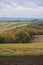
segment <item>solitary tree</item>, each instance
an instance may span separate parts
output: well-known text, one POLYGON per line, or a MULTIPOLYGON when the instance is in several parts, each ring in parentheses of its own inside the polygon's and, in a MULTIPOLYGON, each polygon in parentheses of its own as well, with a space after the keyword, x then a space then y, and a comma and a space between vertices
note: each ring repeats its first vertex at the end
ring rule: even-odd
POLYGON ((23 32, 17 32, 15 35, 15 42, 17 43, 21 43, 19 42, 24 43, 28 42, 29 38, 29 35, 27 33, 23 32))

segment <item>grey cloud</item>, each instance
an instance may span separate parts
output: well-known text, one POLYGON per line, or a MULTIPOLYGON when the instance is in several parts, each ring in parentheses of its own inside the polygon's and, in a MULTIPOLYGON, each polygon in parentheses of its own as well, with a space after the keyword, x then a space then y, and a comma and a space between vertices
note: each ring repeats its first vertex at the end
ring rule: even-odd
POLYGON ((43 6, 43 0, 0 0, 0 2, 3 2, 10 5, 12 2, 15 2, 19 4, 20 5, 25 5, 28 6, 30 2, 31 5, 31 2, 39 6, 43 6), (24 4, 24 3, 25 3, 26 4, 24 4))

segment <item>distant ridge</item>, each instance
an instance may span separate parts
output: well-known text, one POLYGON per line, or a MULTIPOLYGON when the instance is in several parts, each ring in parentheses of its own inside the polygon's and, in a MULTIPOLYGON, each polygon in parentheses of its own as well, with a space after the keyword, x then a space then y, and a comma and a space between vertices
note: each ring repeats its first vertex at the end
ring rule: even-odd
POLYGON ((43 20, 43 18, 24 18, 12 17, 0 17, 0 21, 4 21, 9 20, 7 21, 12 20, 32 20, 36 19, 43 20))

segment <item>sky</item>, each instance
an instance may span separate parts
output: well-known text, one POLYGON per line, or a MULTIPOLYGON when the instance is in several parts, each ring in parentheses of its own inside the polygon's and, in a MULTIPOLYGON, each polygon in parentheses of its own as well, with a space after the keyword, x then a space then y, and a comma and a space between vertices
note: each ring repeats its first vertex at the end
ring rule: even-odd
POLYGON ((0 0, 0 17, 19 17, 22 18, 20 17, 27 18, 43 18, 43 0, 0 0))

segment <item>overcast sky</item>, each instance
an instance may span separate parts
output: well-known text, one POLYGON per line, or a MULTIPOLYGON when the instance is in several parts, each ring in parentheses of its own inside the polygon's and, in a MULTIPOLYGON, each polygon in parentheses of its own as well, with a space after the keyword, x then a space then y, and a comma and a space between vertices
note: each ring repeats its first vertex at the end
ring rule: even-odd
POLYGON ((23 17, 26 18, 24 17, 33 18, 43 18, 43 0, 0 0, 0 17, 23 17))

